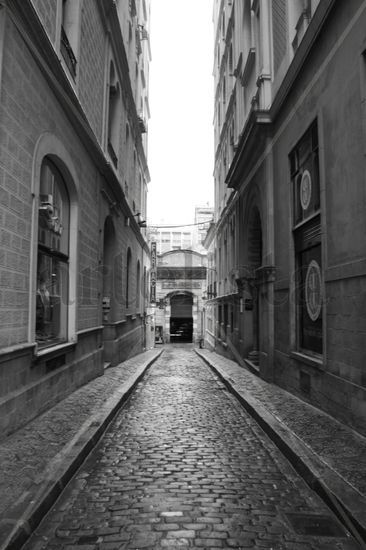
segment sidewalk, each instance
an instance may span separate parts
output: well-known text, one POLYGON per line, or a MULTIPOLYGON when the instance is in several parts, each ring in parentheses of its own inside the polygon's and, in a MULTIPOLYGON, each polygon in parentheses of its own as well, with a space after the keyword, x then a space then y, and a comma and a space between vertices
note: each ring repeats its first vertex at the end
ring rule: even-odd
POLYGON ((47 512, 72 476, 102 435, 107 425, 151 364, 152 364, 163 351, 154 349, 131 358, 115 367, 107 369, 103 375, 83 386, 55 406, 20 429, 0 443, 0 550, 13 550, 20 548, 42 518, 47 512))
POLYGON ((195 352, 217 372, 226 385, 256 420, 310 485, 332 506, 334 511, 340 515, 347 524, 351 518, 350 530, 354 533, 353 522, 366 540, 366 438, 319 410, 275 385, 268 383, 235 362, 207 350, 199 350, 195 352))

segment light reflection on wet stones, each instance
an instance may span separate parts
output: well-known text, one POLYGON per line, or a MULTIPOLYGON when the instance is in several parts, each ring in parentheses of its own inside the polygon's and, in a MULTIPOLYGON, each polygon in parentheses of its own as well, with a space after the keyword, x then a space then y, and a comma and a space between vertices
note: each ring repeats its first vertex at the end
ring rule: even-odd
MULTIPOLYGON (((63 508, 61 524, 65 525, 73 519, 78 519, 80 527, 74 534, 87 542, 87 535, 92 549, 103 550, 104 544, 113 543, 116 549, 154 548, 158 550, 173 548, 260 548, 325 550, 331 542, 337 550, 359 548, 341 535, 336 539, 296 531, 283 514, 290 510, 297 513, 329 515, 328 510, 295 473, 258 426, 247 414, 193 351, 176 347, 165 354, 154 364, 113 423, 102 441, 75 479, 84 481, 81 487, 74 486, 70 507, 63 508), (91 527, 91 533, 81 533, 87 526, 91 527)), ((55 548, 53 535, 54 524, 51 516, 49 522, 40 529, 39 536, 46 532, 50 537, 50 549, 55 548)), ((72 539, 65 537, 56 540, 67 548, 72 539)))

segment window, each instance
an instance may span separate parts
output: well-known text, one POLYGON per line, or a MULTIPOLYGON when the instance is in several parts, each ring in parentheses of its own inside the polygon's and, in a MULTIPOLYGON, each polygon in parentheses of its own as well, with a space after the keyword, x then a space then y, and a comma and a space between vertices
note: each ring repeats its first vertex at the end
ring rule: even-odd
POLYGON ((74 0, 62 0, 61 38, 60 49, 63 58, 74 80, 76 76, 77 62, 78 39, 79 33, 79 2, 74 0))
POLYGON ((311 15, 311 0, 293 0, 289 5, 289 21, 290 39, 294 52, 296 51, 305 33, 310 21, 311 15))
POLYGON ((129 22, 128 27, 129 31, 128 29, 128 41, 130 45, 132 41, 132 26, 131 22, 129 22))
POLYGON ((109 86, 109 102, 108 125, 108 141, 107 146, 109 155, 115 167, 117 167, 118 163, 119 142, 120 128, 120 89, 113 62, 110 63, 109 86))
POLYGON ((41 174, 39 204, 38 239, 37 266, 36 326, 36 341, 40 347, 46 347, 67 340, 67 330, 68 278, 69 242, 70 202, 65 183, 58 169, 51 161, 46 158, 41 166, 41 174))
POLYGON ((233 75, 233 69, 234 71, 233 64, 233 46, 231 42, 229 52, 229 72, 232 77, 233 75))
POLYGON ((147 278, 147 271, 146 266, 144 266, 143 275, 143 291, 144 303, 143 305, 145 310, 148 297, 147 278))
POLYGON ((141 291, 140 272, 140 263, 139 259, 137 263, 136 278, 136 309, 139 313, 140 307, 140 295, 141 291))
POLYGON ((127 251, 126 272, 126 309, 128 309, 130 305, 130 293, 131 273, 131 250, 129 247, 127 251))
POLYGON ((315 122, 302 138, 290 155, 290 165, 293 194, 293 230, 295 250, 296 272, 296 287, 297 327, 298 347, 302 350, 319 354, 322 354, 322 305, 323 301, 321 229, 318 140, 317 124, 315 122))
POLYGON ((135 0, 129 0, 129 9, 131 17, 132 17, 136 16, 137 12, 136 9, 136 5, 135 0))

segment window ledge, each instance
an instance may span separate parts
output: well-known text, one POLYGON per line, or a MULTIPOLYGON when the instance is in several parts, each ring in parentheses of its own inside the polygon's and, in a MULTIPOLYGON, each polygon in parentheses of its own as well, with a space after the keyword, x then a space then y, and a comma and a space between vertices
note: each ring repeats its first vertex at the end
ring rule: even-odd
POLYGON ((320 370, 323 370, 324 364, 323 360, 319 355, 319 357, 308 355, 304 353, 297 351, 294 351, 290 352, 290 357, 298 361, 313 367, 320 370))
POLYGON ((50 347, 45 348, 38 351, 35 354, 34 360, 36 363, 42 360, 47 360, 69 352, 74 350, 75 346, 76 346, 76 342, 66 342, 50 347))
POLYGON ((33 349, 35 348, 36 344, 34 343, 25 343, 27 344, 14 345, 0 350, 0 363, 5 362, 11 358, 19 357, 28 353, 34 353, 33 349))

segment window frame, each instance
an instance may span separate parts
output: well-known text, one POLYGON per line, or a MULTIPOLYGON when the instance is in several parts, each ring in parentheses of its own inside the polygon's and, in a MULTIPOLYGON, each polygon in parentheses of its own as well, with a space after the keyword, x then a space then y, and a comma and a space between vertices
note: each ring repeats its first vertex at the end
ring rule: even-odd
POLYGON ((35 339, 39 349, 54 346, 68 341, 68 284, 70 233, 70 199, 65 181, 60 171, 51 159, 46 156, 41 164, 39 194, 37 254, 37 283, 35 317, 35 339), (51 336, 49 330, 56 330, 58 325, 58 335, 51 336))
POLYGON ((323 246, 322 239, 322 223, 320 193, 319 129, 316 119, 308 127, 289 154, 289 166, 291 186, 292 216, 292 231, 295 275, 294 279, 295 289, 296 350, 303 354, 319 358, 323 356, 325 347, 324 336, 324 273, 322 257, 323 246), (310 188, 310 198, 301 202, 299 198, 299 177, 302 185, 302 179, 308 168, 315 185, 310 188), (310 289, 313 279, 317 277, 317 290, 310 289), (307 140, 309 144, 309 151, 305 154, 307 140), (302 161, 300 159, 302 150, 302 161), (317 299, 319 303, 315 303, 317 299))
POLYGON ((79 209, 78 204, 78 176, 73 159, 62 141, 56 136, 50 132, 45 132, 39 138, 35 146, 33 158, 32 179, 31 191, 33 199, 32 204, 31 239, 29 270, 29 297, 28 320, 28 330, 27 341, 33 345, 35 358, 47 356, 69 348, 78 341, 77 330, 77 286, 78 234, 79 209), (51 159, 60 171, 66 186, 70 201, 69 236, 68 306, 67 327, 68 339, 66 343, 52 346, 39 350, 35 338, 37 271, 38 227, 39 198, 41 171, 41 167, 45 157, 51 159))
POLYGON ((62 60, 72 78, 73 83, 77 83, 78 73, 78 62, 80 50, 80 34, 81 12, 81 4, 80 0, 59 0, 58 6, 59 20, 57 41, 62 60))
POLYGON ((125 282, 125 296, 126 310, 130 309, 131 303, 130 299, 131 289, 131 274, 132 258, 132 254, 131 249, 132 248, 128 247, 126 255, 126 271, 125 282))

